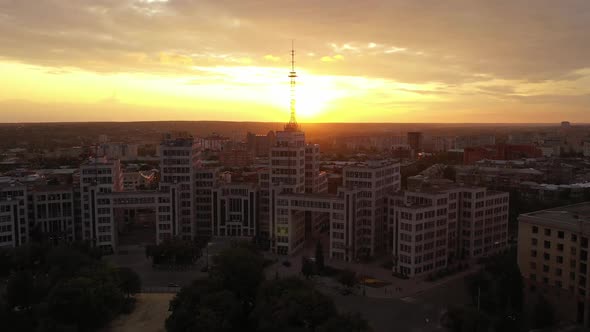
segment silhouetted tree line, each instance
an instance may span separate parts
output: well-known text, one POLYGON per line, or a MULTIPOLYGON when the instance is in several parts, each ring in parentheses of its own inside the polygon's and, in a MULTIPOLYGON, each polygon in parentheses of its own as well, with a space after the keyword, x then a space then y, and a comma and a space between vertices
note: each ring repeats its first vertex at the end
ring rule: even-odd
POLYGON ((485 261, 484 266, 477 274, 467 277, 465 283, 472 300, 472 306, 462 307, 453 307, 448 311, 443 320, 443 325, 453 332, 476 331, 495 331, 500 332, 521 331, 523 306, 523 283, 516 259, 516 250, 511 250, 489 258, 485 261))
POLYGON ((264 258, 251 246, 238 246, 224 251, 214 258, 208 279, 195 281, 192 285, 183 288, 171 302, 170 306, 171 314, 166 321, 167 332, 194 331, 210 332, 251 331, 272 332, 276 331, 357 332, 370 331, 368 323, 357 314, 338 314, 332 300, 315 289, 309 282, 296 278, 265 280, 264 271, 264 258))
POLYGON ((32 244, 17 248, 0 250, 0 276, 7 281, 0 297, 0 320, 3 331, 92 331, 104 326, 120 313, 127 312, 133 309, 134 300, 131 296, 139 291, 141 287, 140 279, 134 271, 126 268, 116 268, 109 266, 101 261, 99 252, 84 244, 73 244, 54 247, 38 244, 32 244))
POLYGON ((147 257, 152 259, 152 263, 155 265, 193 265, 201 255, 201 250, 202 244, 191 241, 187 241, 176 238, 175 239, 165 240, 159 244, 146 246, 146 250, 145 252, 147 257))

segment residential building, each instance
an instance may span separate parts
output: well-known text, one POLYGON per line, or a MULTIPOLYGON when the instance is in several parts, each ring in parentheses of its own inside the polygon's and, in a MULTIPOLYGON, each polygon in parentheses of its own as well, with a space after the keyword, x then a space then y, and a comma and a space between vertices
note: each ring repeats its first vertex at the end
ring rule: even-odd
POLYGON ((258 210, 258 189, 255 183, 225 183, 212 190, 212 221, 213 219, 212 234, 215 237, 231 237, 249 239, 254 238, 257 234, 258 210))
POLYGON ((508 215, 508 193, 492 191, 482 187, 470 187, 458 185, 448 181, 443 180, 426 184, 412 191, 406 191, 389 196, 389 234, 392 238, 393 272, 412 277, 431 274, 444 269, 454 262, 488 256, 498 252, 507 247, 508 215))
POLYGON ((408 132, 407 135, 407 143, 414 151, 418 152, 422 150, 423 138, 423 134, 420 132, 408 132))
POLYGON ((116 246, 116 226, 111 218, 106 217, 112 212, 106 208, 98 209, 98 193, 104 193, 119 192, 123 190, 123 178, 119 160, 110 160, 103 158, 95 158, 89 160, 80 166, 80 190, 81 230, 82 240, 89 241, 91 244, 100 248, 106 252, 113 251, 116 246))
POLYGON ((16 247, 25 244, 29 241, 29 225, 27 209, 27 195, 26 186, 10 178, 0 178, 0 247, 16 247))
POLYGON ((165 136, 160 145, 160 161, 161 169, 160 190, 167 193, 173 190, 178 199, 176 203, 179 207, 179 214, 174 216, 176 220, 172 220, 180 237, 186 240, 191 240, 198 236, 208 237, 210 233, 210 225, 206 234, 198 234, 197 224, 194 218, 196 212, 195 205, 195 171, 199 164, 199 158, 200 148, 191 135, 183 134, 175 137, 168 135, 165 136))
POLYGON ((353 166, 348 166, 343 168, 343 187, 352 190, 357 190, 357 204, 359 216, 356 221, 356 228, 355 246, 357 250, 354 256, 365 257, 371 257, 378 253, 385 251, 387 245, 390 241, 386 235, 388 230, 387 219, 387 196, 401 189, 400 164, 387 160, 382 161, 371 161, 353 166))
POLYGON ((573 321, 590 326, 590 281, 588 267, 589 263, 590 215, 590 202, 583 203, 523 214, 519 216, 518 249, 518 263, 525 285, 525 303, 534 303, 536 298, 541 295, 551 303, 556 312, 559 319, 573 321))

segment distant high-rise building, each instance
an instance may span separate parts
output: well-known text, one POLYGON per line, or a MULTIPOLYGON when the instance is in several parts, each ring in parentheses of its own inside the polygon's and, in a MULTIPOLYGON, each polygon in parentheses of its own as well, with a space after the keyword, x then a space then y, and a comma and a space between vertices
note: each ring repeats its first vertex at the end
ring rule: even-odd
POLYGON ((257 157, 268 157, 269 153, 271 147, 275 145, 275 134, 273 131, 269 131, 266 135, 260 135, 254 134, 249 132, 246 137, 246 143, 247 149, 253 153, 257 157))
POLYGON ((422 147, 423 139, 423 134, 420 132, 408 132, 407 135, 407 142, 410 147, 415 151, 417 152, 421 151, 422 147))

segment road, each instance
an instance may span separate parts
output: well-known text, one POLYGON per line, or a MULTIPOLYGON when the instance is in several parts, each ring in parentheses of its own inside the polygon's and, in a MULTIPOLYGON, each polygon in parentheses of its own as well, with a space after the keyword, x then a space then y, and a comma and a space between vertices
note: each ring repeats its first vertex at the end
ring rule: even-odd
POLYGON ((376 298, 359 295, 352 295, 344 296, 331 289, 321 286, 320 289, 331 296, 340 312, 359 312, 367 320, 375 332, 392 332, 396 331, 419 332, 434 332, 446 331, 439 325, 439 319, 448 306, 468 304, 470 300, 464 286, 462 278, 445 283, 444 287, 437 287, 423 292, 412 297, 399 298, 376 298))
POLYGON ((145 290, 156 289, 163 287, 167 287, 169 283, 174 283, 180 286, 189 285, 193 280, 207 278, 207 273, 199 272, 203 264, 198 264, 193 270, 183 271, 157 270, 153 268, 151 262, 145 255, 145 250, 143 246, 125 246, 119 248, 119 254, 106 256, 105 260, 116 266, 129 267, 138 273, 142 281, 142 286, 145 290))

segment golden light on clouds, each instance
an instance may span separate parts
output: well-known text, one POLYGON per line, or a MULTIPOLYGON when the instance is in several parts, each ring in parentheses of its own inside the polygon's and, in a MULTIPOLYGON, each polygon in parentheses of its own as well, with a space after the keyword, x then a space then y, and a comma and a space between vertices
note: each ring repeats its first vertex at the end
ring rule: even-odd
POLYGON ((537 0, 534 13, 526 1, 498 2, 479 0, 441 4, 435 1, 378 0, 370 3, 302 0, 295 2, 260 1, 256 2, 190 0, 0 1, 0 121, 73 121, 184 120, 287 121, 289 111, 289 80, 291 39, 296 38, 297 108, 299 121, 421 122, 555 122, 565 118, 579 122, 590 122, 590 44, 586 42, 590 21, 590 1, 575 0, 568 5, 551 0, 537 0))

